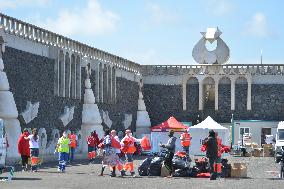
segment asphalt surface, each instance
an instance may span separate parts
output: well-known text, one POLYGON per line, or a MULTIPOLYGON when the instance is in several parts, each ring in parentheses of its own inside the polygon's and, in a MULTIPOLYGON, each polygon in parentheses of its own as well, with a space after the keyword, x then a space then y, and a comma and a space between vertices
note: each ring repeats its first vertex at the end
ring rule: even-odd
MULTIPOLYGON (((253 188, 262 189, 284 189, 284 180, 278 179, 278 173, 279 165, 273 162, 273 158, 267 157, 263 158, 249 157, 244 158, 238 157, 228 157, 230 163, 235 162, 245 162, 248 166, 248 178, 244 179, 235 179, 231 178, 225 179, 220 179, 215 181, 211 181, 207 178, 174 178, 152 177, 141 177, 133 178, 129 176, 122 178, 118 177, 114 178, 109 177, 110 170, 106 170, 104 176, 98 176, 100 169, 99 158, 95 164, 89 165, 86 160, 77 161, 76 163, 67 167, 65 173, 58 173, 57 168, 55 163, 43 164, 40 168, 39 172, 35 173, 31 172, 23 172, 19 171, 15 172, 13 180, 10 182, 0 182, 0 189, 50 189, 63 189, 67 188, 78 189, 91 189, 96 188, 101 189, 109 189, 113 188, 117 189, 121 188, 126 189, 130 188, 145 189, 187 188, 185 189, 192 188, 202 189, 213 188, 220 189, 224 188, 241 189, 249 189, 253 188)), ((136 169, 141 160, 136 160, 136 169)), ((6 173, 0 176, 6 176, 6 173)))

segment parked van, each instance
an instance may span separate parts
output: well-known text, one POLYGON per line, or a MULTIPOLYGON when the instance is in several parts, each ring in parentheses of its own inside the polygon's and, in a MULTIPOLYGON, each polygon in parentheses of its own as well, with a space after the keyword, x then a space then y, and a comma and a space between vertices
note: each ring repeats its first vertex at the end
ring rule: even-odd
POLYGON ((4 123, 2 119, 0 119, 0 167, 4 166, 5 165, 6 153, 6 140, 4 130, 4 123))
POLYGON ((276 137, 275 152, 274 158, 276 163, 279 163, 282 155, 282 151, 281 149, 284 145, 284 121, 280 121, 282 122, 279 122, 277 129, 276 137))

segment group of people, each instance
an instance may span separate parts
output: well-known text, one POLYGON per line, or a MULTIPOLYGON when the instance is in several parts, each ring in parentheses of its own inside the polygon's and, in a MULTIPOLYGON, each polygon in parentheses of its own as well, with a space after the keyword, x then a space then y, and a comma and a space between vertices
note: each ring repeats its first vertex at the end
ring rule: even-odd
MULTIPOLYGON (((28 129, 25 128, 19 138, 18 143, 18 153, 20 154, 22 163, 22 171, 27 171, 28 169, 28 165, 29 159, 30 157, 31 163, 31 169, 33 172, 37 172, 38 168, 39 158, 39 139, 38 132, 36 128, 32 130, 31 135, 28 130, 28 129)), ((62 171, 62 173, 65 169, 66 163, 69 161, 71 164, 74 160, 74 158, 75 150, 77 146, 78 142, 77 143, 78 138, 74 131, 70 131, 72 132, 69 135, 65 132, 63 132, 62 137, 60 137, 57 143, 56 147, 55 152, 58 152, 58 156, 59 162, 58 171, 62 171)))
MULTIPOLYGON (((120 141, 116 131, 107 129, 105 131, 104 138, 100 140, 96 132, 96 131, 91 132, 89 137, 86 140, 88 147, 88 156, 90 164, 97 155, 96 152, 99 147, 102 152, 103 157, 101 171, 99 175, 103 176, 105 168, 108 166, 111 172, 110 177, 116 177, 116 170, 120 171, 120 176, 123 177, 127 171, 130 171, 131 176, 135 177, 133 153, 134 154, 136 150, 135 143, 142 141, 132 136, 131 130, 125 130, 125 137, 120 141), (125 163, 121 158, 123 153, 125 157, 125 163)), ((31 158, 31 170, 36 172, 38 168, 37 164, 39 155, 39 139, 37 129, 32 129, 32 133, 31 135, 27 129, 24 129, 22 134, 19 139, 18 144, 18 150, 21 156, 23 172, 28 169, 28 159, 31 158)), ((211 130, 207 138, 203 142, 201 150, 205 152, 210 164, 211 179, 216 179, 221 170, 221 155, 224 149, 222 144, 222 140, 219 138, 217 133, 211 130)), ((77 135, 72 131, 68 136, 67 132, 63 132, 62 137, 59 138, 56 147, 55 152, 58 152, 58 158, 59 162, 58 167, 58 171, 63 172, 65 171, 66 163, 74 160, 74 156, 75 150, 78 144, 77 139, 78 141, 77 135)), ((172 161, 176 148, 176 138, 174 135, 174 131, 168 131, 169 141, 165 144, 160 143, 160 147, 165 148, 167 152, 164 163, 172 175, 174 171, 172 167, 172 161)), ((186 154, 187 158, 189 158, 189 149, 192 137, 190 135, 187 129, 180 137, 182 149, 186 154)))

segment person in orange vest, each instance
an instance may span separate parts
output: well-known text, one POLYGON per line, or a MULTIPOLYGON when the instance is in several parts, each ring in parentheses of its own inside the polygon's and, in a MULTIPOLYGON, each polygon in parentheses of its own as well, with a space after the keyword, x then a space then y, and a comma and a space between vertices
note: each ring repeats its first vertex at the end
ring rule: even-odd
POLYGON ((184 133, 181 134, 180 138, 181 142, 181 146, 182 146, 184 152, 186 152, 188 158, 189 156, 189 149, 191 142, 191 137, 189 133, 188 134, 188 130, 185 130, 184 133))
MULTIPOLYGON (((120 148, 115 148, 116 154, 118 157, 117 167, 118 171, 123 172, 121 173, 122 177, 124 175, 123 170, 124 172, 123 168, 123 164, 120 158, 120 154, 121 154, 120 148)), ((120 142, 118 135, 117 137, 117 132, 114 130, 111 131, 111 135, 119 144, 120 142)))
POLYGON ((70 149, 69 158, 71 164, 74 160, 74 158, 75 150, 77 146, 77 136, 74 131, 71 131, 71 134, 68 135, 68 137, 70 141, 70 149))
POLYGON ((121 176, 124 176, 126 171, 129 170, 130 170, 131 176, 134 177, 135 177, 134 166, 133 161, 133 155, 136 150, 135 146, 134 145, 135 142, 137 142, 141 141, 132 136, 131 130, 126 130, 125 133, 126 134, 124 138, 121 141, 121 150, 124 154, 125 153, 126 162, 124 166, 122 173, 121 171, 121 176))

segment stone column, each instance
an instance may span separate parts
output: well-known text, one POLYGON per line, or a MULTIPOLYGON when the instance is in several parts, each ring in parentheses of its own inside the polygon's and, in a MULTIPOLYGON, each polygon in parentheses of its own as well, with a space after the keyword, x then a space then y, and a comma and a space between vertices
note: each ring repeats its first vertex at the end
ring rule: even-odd
POLYGON ((252 109, 251 106, 251 86, 252 82, 251 79, 248 79, 247 82, 248 82, 247 95, 247 110, 251 110, 252 109))
POLYGON ((2 32, 4 36, 4 32, 0 31, 0 118, 3 119, 8 142, 9 143, 9 147, 7 149, 7 157, 12 161, 16 160, 19 156, 18 152, 17 143, 19 137, 21 133, 21 129, 20 124, 17 118, 18 118, 18 113, 13 95, 9 90, 9 84, 7 76, 5 72, 4 71, 4 65, 2 57, 5 50, 4 38, 1 34, 2 32))
MULTIPOLYGON (((104 133, 103 132, 102 120, 100 114, 98 107, 95 101, 95 97, 93 92, 91 88, 90 76, 91 74, 91 69, 88 64, 86 67, 87 74, 87 78, 85 81, 85 86, 84 101, 82 115, 82 124, 81 128, 82 134, 82 140, 85 141, 92 131, 96 130, 97 134, 98 134, 99 138, 102 138, 104 133)), ((88 151, 88 147, 86 142, 83 142, 82 148, 82 152, 86 152, 88 151)))
POLYGON ((203 84, 202 80, 200 81, 199 82, 199 110, 203 110, 203 84))
POLYGON ((235 79, 233 78, 231 78, 231 110, 235 110, 235 79))
POLYGON ((106 95, 105 93, 106 98, 104 99, 106 99, 106 103, 109 103, 109 67, 110 66, 106 65, 106 95))
POLYGON ((183 109, 184 111, 187 109, 187 105, 186 102, 187 104, 186 94, 187 88, 186 90, 187 85, 186 87, 186 82, 183 82, 182 87, 182 91, 183 105, 183 109))
POLYGON ((219 80, 216 80, 215 83, 215 110, 218 110, 218 90, 219 80))

